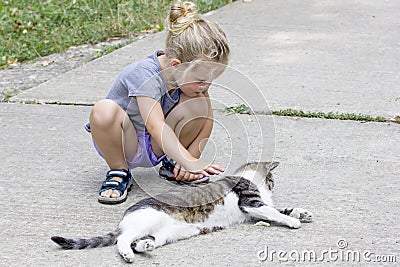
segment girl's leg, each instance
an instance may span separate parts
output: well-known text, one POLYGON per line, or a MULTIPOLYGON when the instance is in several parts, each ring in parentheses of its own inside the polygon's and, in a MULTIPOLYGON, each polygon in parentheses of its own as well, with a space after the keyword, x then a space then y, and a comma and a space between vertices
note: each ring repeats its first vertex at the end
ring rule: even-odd
MULTIPOLYGON (((166 122, 174 131, 182 145, 189 150, 194 157, 199 158, 203 147, 204 147, 211 133, 212 127, 212 114, 208 114, 212 112, 208 98, 204 97, 190 98, 183 94, 181 94, 178 104, 171 110, 166 119, 166 122)), ((152 148, 155 154, 160 157, 164 152, 152 141, 152 148)))
MULTIPOLYGON (((131 161, 135 155, 138 146, 137 135, 134 127, 125 112, 120 108, 118 104, 111 100, 104 99, 95 104, 90 115, 90 125, 93 139, 100 150, 110 169, 118 169, 122 168, 128 170, 126 160, 131 161)), ((114 190, 108 190, 101 193, 103 197, 119 197, 119 192, 114 190)), ((120 177, 116 177, 112 180, 122 181, 120 177)))

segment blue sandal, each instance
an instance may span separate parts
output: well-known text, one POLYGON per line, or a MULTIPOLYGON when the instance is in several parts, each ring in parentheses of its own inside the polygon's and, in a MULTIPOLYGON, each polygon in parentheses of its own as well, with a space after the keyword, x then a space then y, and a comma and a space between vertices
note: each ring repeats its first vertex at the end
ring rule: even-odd
POLYGON ((116 204, 124 202, 127 198, 128 191, 130 191, 132 184, 133 180, 130 171, 125 169, 112 169, 107 172, 106 179, 102 184, 98 194, 98 202, 105 204, 116 204), (118 191, 120 194, 120 196, 115 198, 111 197, 105 197, 101 196, 101 193, 109 189, 118 191), (114 180, 110 180, 115 177, 123 178, 121 182, 114 180))

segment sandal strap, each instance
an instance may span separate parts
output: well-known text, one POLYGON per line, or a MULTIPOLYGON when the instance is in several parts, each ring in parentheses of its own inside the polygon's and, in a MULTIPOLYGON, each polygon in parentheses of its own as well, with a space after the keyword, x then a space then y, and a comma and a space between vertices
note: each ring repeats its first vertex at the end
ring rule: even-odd
POLYGON ((125 186, 121 183, 117 181, 111 180, 109 181, 104 181, 102 184, 101 189, 100 187, 99 193, 103 192, 110 189, 118 191, 120 193, 121 197, 126 189, 126 186, 125 186))
POLYGON ((172 173, 173 173, 176 163, 173 159, 168 160, 166 157, 162 160, 162 166, 167 170, 172 173))
POLYGON ((129 170, 123 169, 112 169, 108 171, 106 175, 106 181, 109 181, 111 178, 116 177, 122 178, 123 182, 127 183, 128 182, 129 182, 131 178, 131 174, 129 170))

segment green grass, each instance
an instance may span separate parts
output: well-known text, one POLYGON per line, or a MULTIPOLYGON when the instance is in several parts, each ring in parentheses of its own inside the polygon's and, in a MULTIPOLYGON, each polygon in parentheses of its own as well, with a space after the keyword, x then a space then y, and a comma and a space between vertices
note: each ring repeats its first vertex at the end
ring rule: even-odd
POLYGON ((283 116, 299 117, 310 118, 319 118, 328 119, 343 120, 347 120, 367 122, 386 122, 389 120, 381 116, 374 117, 368 115, 349 113, 341 113, 327 112, 329 113, 321 112, 307 112, 299 110, 291 109, 285 109, 287 110, 272 111, 272 115, 283 116))
MULTIPOLYGON (((146 29, 156 28, 163 29, 163 25, 171 0, 39 0, 8 0, 0 2, 0 68, 16 61, 20 62, 34 59, 38 57, 60 52, 70 47, 88 43, 92 44, 102 42, 114 37, 125 37, 146 29)), ((198 0, 193 2, 198 4, 200 12, 204 13, 230 3, 235 0, 198 0)))
POLYGON ((21 92, 18 90, 16 90, 11 88, 6 90, 2 93, 5 94, 3 100, 0 99, 0 103, 1 101, 8 102, 10 98, 19 93, 21 92))
MULTIPOLYGON (((303 117, 301 118, 318 118, 338 120, 346 120, 366 122, 389 122, 389 121, 393 122, 400 123, 400 119, 388 119, 384 117, 379 116, 373 117, 369 115, 349 113, 341 113, 327 112, 329 113, 321 112, 309 112, 293 109, 284 109, 286 110, 271 111, 267 113, 278 116, 303 117)), ((229 114, 255 114, 249 107, 244 104, 239 104, 235 106, 226 107, 223 111, 229 114)), ((265 112, 261 114, 266 114, 265 112)))
POLYGON ((235 106, 226 107, 224 111, 228 113, 229 114, 249 114, 247 115, 253 114, 253 111, 247 105, 243 104, 239 104, 235 106))

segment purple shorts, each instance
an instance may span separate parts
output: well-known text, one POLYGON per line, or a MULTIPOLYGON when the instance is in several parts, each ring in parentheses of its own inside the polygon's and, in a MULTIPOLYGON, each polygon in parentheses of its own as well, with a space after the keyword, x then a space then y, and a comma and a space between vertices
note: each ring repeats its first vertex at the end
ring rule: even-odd
MULTIPOLYGON (((147 131, 143 132, 137 132, 138 144, 138 148, 135 156, 132 161, 126 161, 129 167, 129 168, 144 167, 152 167, 158 165, 161 161, 166 155, 165 154, 159 157, 156 156, 152 150, 151 145, 150 139, 150 135, 147 131)), ((99 155, 104 158, 100 150, 95 142, 93 141, 94 146, 99 155)), ((90 133, 90 125, 86 123, 85 129, 90 133)))

